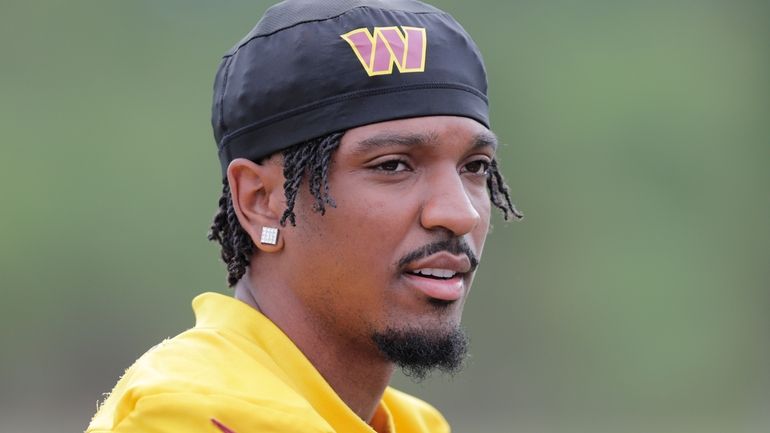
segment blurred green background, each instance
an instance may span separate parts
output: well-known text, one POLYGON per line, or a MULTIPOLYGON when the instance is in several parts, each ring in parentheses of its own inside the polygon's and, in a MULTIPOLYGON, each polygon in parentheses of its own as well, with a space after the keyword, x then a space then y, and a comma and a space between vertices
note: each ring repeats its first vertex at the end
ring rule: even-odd
MULTIPOLYGON (((453 13, 474 36, 488 63, 494 129, 505 144, 499 156, 517 202, 528 218, 510 225, 497 218, 464 320, 472 339, 472 356, 465 371, 454 378, 439 376, 417 385, 397 376, 395 384, 436 404, 460 432, 596 433, 600 432, 757 433, 770 431, 770 4, 766 1, 700 1, 518 0, 508 2, 437 0, 435 4, 453 13)), ((0 198, 0 432, 80 432, 123 370, 148 347, 192 325, 191 298, 205 290, 228 292, 217 248, 204 239, 219 193, 219 173, 209 120, 212 81, 220 56, 252 27, 269 3, 248 1, 125 1, 3 0, 0 4, 0 198)))

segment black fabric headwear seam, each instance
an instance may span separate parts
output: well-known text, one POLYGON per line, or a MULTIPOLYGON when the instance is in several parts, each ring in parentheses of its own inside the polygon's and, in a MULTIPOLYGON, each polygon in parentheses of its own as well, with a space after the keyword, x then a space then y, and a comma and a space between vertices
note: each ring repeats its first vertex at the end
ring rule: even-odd
MULTIPOLYGON (((225 54, 222 58, 223 59, 234 56, 238 51, 253 40, 270 36, 288 29, 307 23, 327 21, 335 19, 352 11, 358 9, 366 8, 367 9, 371 9, 384 10, 377 8, 373 8, 369 6, 357 6, 359 7, 352 8, 335 16, 311 20, 302 21, 268 33, 255 35, 245 41, 240 43, 229 52, 225 54)), ((447 13, 442 11, 440 12, 433 11, 417 12, 413 12, 403 11, 412 14, 419 14, 423 15, 427 14, 442 15, 447 15, 447 13)), ((397 9, 384 9, 390 11, 402 11, 397 9)))
POLYGON ((278 121, 319 108, 346 100, 384 94, 423 89, 449 89, 465 91, 470 93, 480 98, 487 104, 489 99, 481 92, 470 86, 452 83, 422 83, 420 84, 404 85, 385 88, 362 90, 335 96, 289 110, 252 123, 224 135, 219 146, 219 154, 223 151, 230 141, 242 135, 254 130, 278 121))
POLYGON ((227 129, 224 119, 224 103, 225 95, 227 90, 227 86, 229 74, 229 70, 232 62, 232 58, 228 58, 223 73, 222 87, 219 100, 219 125, 221 130, 224 131, 227 129))

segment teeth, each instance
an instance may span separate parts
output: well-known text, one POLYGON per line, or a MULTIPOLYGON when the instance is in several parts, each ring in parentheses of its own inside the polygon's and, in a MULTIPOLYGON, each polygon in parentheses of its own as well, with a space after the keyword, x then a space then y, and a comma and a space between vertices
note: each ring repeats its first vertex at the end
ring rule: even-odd
POLYGON ((443 278, 450 278, 457 274, 453 271, 445 269, 429 268, 421 268, 423 269, 418 269, 414 271, 415 274, 443 278))

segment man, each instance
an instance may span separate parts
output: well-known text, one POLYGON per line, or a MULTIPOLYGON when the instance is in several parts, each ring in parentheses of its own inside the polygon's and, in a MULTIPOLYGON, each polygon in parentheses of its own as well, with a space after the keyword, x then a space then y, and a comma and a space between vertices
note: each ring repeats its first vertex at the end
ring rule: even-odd
POLYGON ((269 9, 254 29, 225 56, 214 81, 213 123, 225 185, 209 238, 220 243, 234 298, 208 292, 193 300, 197 326, 151 349, 129 369, 91 422, 88 432, 449 432, 445 419, 428 404, 387 387, 395 366, 420 379, 433 367, 452 372, 461 366, 467 343, 458 325, 488 229, 492 205, 518 218, 495 160, 496 139, 489 129, 485 71, 477 47, 450 15, 413 0, 288 0, 269 9))

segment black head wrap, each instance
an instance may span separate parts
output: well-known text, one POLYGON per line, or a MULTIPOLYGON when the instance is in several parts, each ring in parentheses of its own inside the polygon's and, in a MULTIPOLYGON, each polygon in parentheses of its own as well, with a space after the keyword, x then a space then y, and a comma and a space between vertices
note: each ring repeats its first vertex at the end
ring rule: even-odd
POLYGON ((298 143, 334 132, 372 123, 403 118, 437 115, 454 115, 472 118, 489 128, 486 74, 479 50, 464 29, 448 14, 429 5, 414 0, 286 0, 270 8, 254 28, 224 56, 215 78, 212 123, 218 147, 223 177, 230 162, 237 157, 257 160, 298 143))

